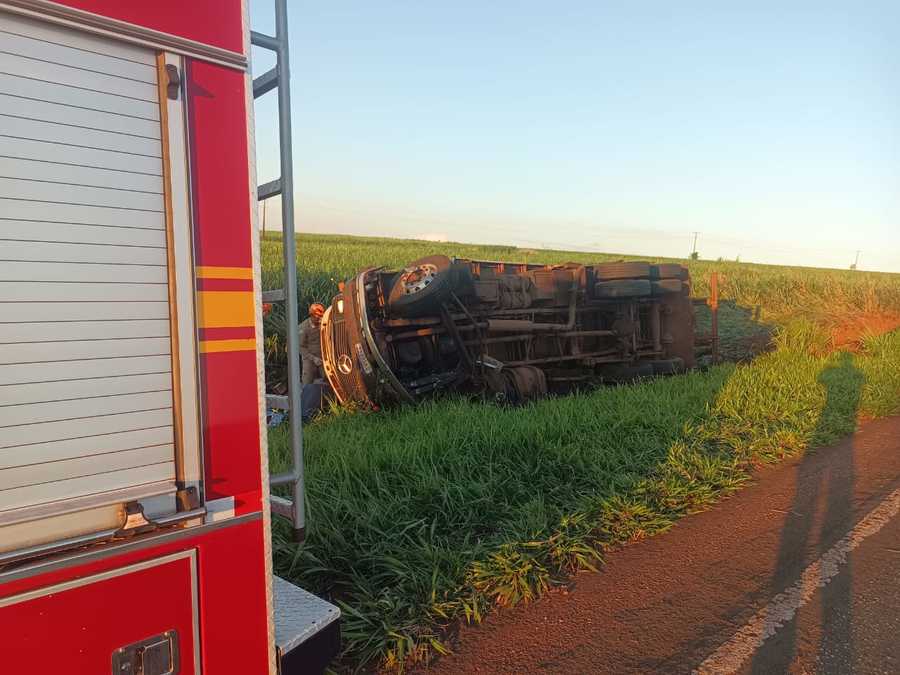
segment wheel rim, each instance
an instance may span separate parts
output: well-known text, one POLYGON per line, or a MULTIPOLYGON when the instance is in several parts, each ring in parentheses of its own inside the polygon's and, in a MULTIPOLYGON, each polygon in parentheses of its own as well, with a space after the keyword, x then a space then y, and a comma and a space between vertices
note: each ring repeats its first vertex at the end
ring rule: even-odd
POLYGON ((409 295, 421 292, 436 279, 438 271, 437 266, 429 263, 424 263, 414 267, 406 268, 401 274, 398 282, 401 286, 404 295, 409 295))

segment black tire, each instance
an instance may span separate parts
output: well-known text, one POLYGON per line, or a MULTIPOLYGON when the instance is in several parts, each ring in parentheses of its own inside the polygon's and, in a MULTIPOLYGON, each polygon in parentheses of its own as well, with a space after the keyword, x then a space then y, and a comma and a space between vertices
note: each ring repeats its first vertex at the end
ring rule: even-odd
POLYGON ((400 316, 416 316, 435 311, 448 296, 458 275, 453 273, 450 260, 447 256, 437 255, 415 260, 395 275, 388 298, 388 304, 392 312, 400 316))
POLYGON ((662 295, 668 293, 681 293, 683 286, 681 279, 674 279, 671 278, 652 281, 652 295, 662 295))
POLYGON ((650 267, 649 263, 643 262, 620 262, 618 263, 606 263, 598 264, 593 266, 595 278, 599 281, 604 281, 628 279, 645 279, 650 277, 650 267))
POLYGON ((630 382, 638 377, 637 369, 630 365, 622 364, 617 364, 603 367, 599 372, 603 381, 607 383, 619 383, 630 382))
POLYGON ((650 362, 641 362, 630 364, 618 364, 604 367, 600 372, 602 378, 604 382, 615 383, 627 383, 632 382, 640 378, 647 378, 655 376, 655 372, 650 362))
POLYGON ((652 364, 652 362, 646 361, 636 363, 633 367, 637 373, 637 377, 643 378, 647 378, 652 377, 656 374, 652 364))
POLYGON ((514 393, 514 403, 520 404, 543 397, 547 394, 547 382, 545 372, 534 366, 520 366, 503 370, 508 380, 511 388, 514 393))
POLYGON ((594 290, 596 298, 603 299, 615 299, 650 296, 652 290, 650 281, 646 279, 623 279, 612 281, 603 281, 596 284, 594 290))
POLYGON ((681 264, 665 263, 651 266, 650 271, 650 278, 654 280, 665 279, 684 279, 687 271, 681 264))
POLYGON ((675 358, 652 361, 651 363, 654 375, 673 375, 684 371, 685 367, 683 359, 676 357, 675 358))

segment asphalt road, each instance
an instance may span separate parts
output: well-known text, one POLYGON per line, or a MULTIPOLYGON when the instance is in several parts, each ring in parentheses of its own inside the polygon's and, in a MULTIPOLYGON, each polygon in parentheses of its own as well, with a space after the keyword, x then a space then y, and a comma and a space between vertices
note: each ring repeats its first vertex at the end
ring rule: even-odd
POLYGON ((437 674, 496 673, 900 673, 900 416, 866 423, 852 438, 757 473, 754 483, 710 511, 686 518, 669 532, 611 554, 601 572, 578 575, 568 592, 555 592, 535 604, 495 614, 479 627, 462 629, 452 654, 422 671, 437 674))

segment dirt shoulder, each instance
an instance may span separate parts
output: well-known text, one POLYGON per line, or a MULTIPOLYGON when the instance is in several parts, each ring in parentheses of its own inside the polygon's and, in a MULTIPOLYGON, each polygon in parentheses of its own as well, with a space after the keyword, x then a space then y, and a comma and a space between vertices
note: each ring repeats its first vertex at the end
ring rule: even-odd
MULTIPOLYGON (((492 615, 482 626, 462 629, 453 654, 415 672, 442 673, 688 673, 727 640, 761 608, 799 577, 803 569, 839 540, 886 495, 900 487, 900 416, 865 423, 852 438, 757 473, 753 484, 707 512, 683 519, 668 533, 610 554, 600 573, 578 574, 568 592, 555 592, 537 603, 492 615)), ((785 667, 796 665, 796 639, 772 657, 785 667)), ((897 578, 887 580, 887 591, 900 598, 897 578)), ((802 624, 815 633, 818 620, 811 613, 802 624)), ((855 586, 868 587, 879 580, 858 579, 855 586)))
POLYGON ((854 350, 858 349, 865 338, 869 336, 875 336, 884 334, 900 327, 900 314, 894 313, 865 313, 858 316, 848 317, 840 321, 836 321, 830 327, 832 343, 835 348, 854 350))

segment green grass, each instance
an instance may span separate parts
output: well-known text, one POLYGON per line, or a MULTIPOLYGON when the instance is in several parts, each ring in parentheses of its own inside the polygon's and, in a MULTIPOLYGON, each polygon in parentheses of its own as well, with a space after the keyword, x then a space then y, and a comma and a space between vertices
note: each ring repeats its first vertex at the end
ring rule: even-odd
MULTIPOLYGON (((340 604, 343 610, 344 665, 397 664, 443 650, 443 628, 454 621, 478 621, 490 608, 536 597, 578 570, 596 568, 608 548, 664 530, 684 514, 700 510, 747 481, 754 466, 799 453, 853 431, 858 417, 900 413, 900 332, 865 338, 858 354, 833 352, 824 323, 856 315, 900 312, 900 276, 729 263, 690 262, 698 294, 704 294, 709 270, 723 273, 722 296, 732 301, 722 311, 723 352, 756 332, 778 326, 774 350, 742 365, 724 364, 702 372, 547 400, 522 408, 498 408, 455 398, 371 415, 336 411, 305 427, 308 539, 301 547, 290 542, 285 524, 275 519, 275 570, 340 604)), ((524 251, 511 248, 309 235, 298 238, 301 301, 329 299, 339 281, 366 265, 398 265, 433 252, 486 259, 525 260, 524 251)), ((551 262, 611 260, 621 256, 537 250, 529 261, 551 262)), ((264 288, 276 287, 280 241, 264 241, 264 288)), ((280 427, 269 432, 273 471, 284 468, 288 453, 286 430, 280 427)), ((266 324, 277 352, 278 312, 266 324)))
MULTIPOLYGON (((300 547, 289 542, 282 523, 276 526, 275 563, 278 572, 342 604, 345 656, 350 663, 381 662, 394 666, 407 657, 419 658, 429 649, 442 650, 441 628, 454 619, 476 621, 494 605, 512 604, 535 597, 577 570, 596 568, 607 548, 665 530, 680 516, 701 509, 746 482, 754 465, 772 462, 854 431, 858 415, 877 416, 900 412, 900 331, 868 340, 863 353, 817 356, 806 333, 783 331, 778 349, 744 365, 720 365, 708 371, 543 401, 523 408, 502 409, 457 399, 374 414, 335 414, 307 426, 308 541, 300 547)), ((285 431, 277 428, 270 435, 273 470, 283 466, 287 453, 285 431)))

